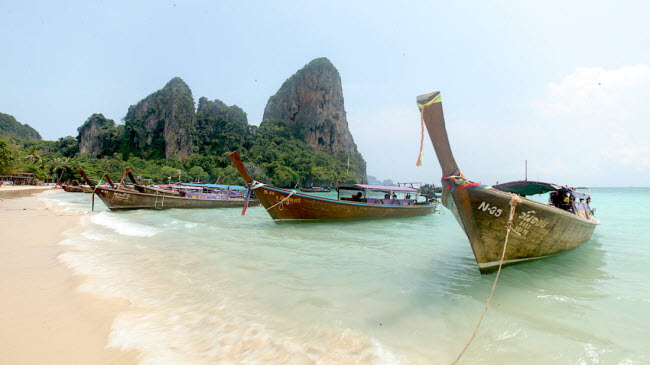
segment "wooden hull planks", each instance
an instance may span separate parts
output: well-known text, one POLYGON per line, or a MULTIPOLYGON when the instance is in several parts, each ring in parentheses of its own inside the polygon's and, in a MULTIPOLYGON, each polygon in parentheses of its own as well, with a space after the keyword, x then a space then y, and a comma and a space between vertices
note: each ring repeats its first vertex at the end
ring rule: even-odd
MULTIPOLYGON (((230 208, 243 207, 245 202, 243 199, 204 199, 190 198, 161 194, 156 195, 118 189, 114 189, 101 187, 97 187, 95 193, 106 205, 109 209, 114 211, 121 210, 146 209, 173 209, 230 208)), ((248 206, 253 206, 260 205, 258 201, 251 201, 248 206)))
POLYGON ((410 217, 431 214, 435 210, 437 203, 430 203, 425 205, 401 206, 395 206, 376 204, 369 204, 361 202, 345 201, 316 197, 287 190, 273 187, 263 186, 253 190, 257 198, 266 209, 275 206, 267 211, 275 221, 306 220, 325 220, 383 218, 410 217))
POLYGON ((588 218, 580 216, 556 207, 538 202, 484 186, 464 179, 456 163, 449 143, 443 115, 440 93, 435 92, 418 96, 417 101, 421 114, 422 122, 426 127, 440 164, 443 175, 442 204, 452 212, 467 236, 481 273, 487 273, 497 270, 500 264, 507 231, 506 226, 509 219, 511 198, 517 196, 512 229, 503 261, 504 266, 549 256, 576 248, 588 240, 600 222, 592 216, 588 218))
POLYGON ((82 187, 80 186, 76 186, 62 185, 62 189, 67 192, 76 193, 82 193, 83 191, 82 187))
MULTIPOLYGON (((504 266, 522 262, 528 260, 545 257, 576 248, 589 239, 599 223, 595 218, 587 219, 551 206, 528 199, 522 198, 516 206, 513 222, 513 231, 510 235, 504 259, 504 266)), ((488 273, 498 269, 502 255, 510 209, 511 194, 492 189, 469 190, 456 189, 451 193, 443 191, 442 204, 451 210, 468 237, 477 263, 482 273, 488 273)))

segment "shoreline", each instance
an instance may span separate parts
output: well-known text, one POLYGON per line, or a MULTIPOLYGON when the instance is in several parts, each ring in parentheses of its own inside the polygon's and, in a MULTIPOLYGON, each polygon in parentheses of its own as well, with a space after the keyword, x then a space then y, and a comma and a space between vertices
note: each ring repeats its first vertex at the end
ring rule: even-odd
POLYGON ((4 185, 0 187, 0 199, 14 199, 18 198, 31 196, 45 191, 56 190, 51 186, 42 186, 20 185, 4 185))
POLYGON ((0 356, 5 363, 27 364, 138 364, 137 352, 106 348, 112 323, 119 312, 129 307, 125 300, 105 298, 77 290, 84 278, 76 274, 59 260, 59 255, 67 251, 58 243, 66 238, 65 232, 80 224, 81 215, 62 215, 49 210, 44 202, 35 196, 16 198, 14 194, 19 196, 30 195, 44 191, 49 188, 23 189, 7 189, 3 186, 0 191, 12 193, 12 199, 0 194, 0 231, 2 235, 0 242, 0 295, 3 299, 0 303, 0 356))

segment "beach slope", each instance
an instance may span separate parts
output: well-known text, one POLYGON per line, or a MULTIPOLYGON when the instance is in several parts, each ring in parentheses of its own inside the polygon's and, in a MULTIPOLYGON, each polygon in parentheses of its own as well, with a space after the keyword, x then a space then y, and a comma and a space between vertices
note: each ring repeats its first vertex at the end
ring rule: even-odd
POLYGON ((105 348, 111 324, 117 312, 126 308, 127 304, 121 301, 97 297, 77 290, 82 278, 76 276, 57 258, 63 251, 59 243, 64 237, 63 232, 79 224, 80 216, 58 214, 47 209, 45 204, 35 196, 0 200, 0 299, 0 362, 10 364, 137 364, 137 353, 105 348))

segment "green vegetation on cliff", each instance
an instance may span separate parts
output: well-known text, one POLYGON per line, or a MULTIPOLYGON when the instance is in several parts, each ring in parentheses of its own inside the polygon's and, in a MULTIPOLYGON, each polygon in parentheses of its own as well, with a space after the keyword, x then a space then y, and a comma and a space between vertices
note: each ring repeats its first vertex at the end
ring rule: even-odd
POLYGON ((22 124, 17 121, 13 116, 6 114, 0 112, 0 137, 15 137, 28 140, 40 140, 42 139, 39 133, 27 124, 22 124))
MULTIPOLYGON (((107 173, 116 181, 121 180, 126 166, 131 167, 135 174, 160 184, 172 180, 214 182, 221 176, 224 184, 244 184, 227 155, 238 149, 250 174, 259 181, 283 187, 303 186, 311 184, 320 185, 366 181, 366 165, 349 132, 344 108, 340 76, 329 60, 322 58, 311 62, 285 82, 276 95, 269 99, 264 118, 259 127, 248 124, 246 113, 236 105, 229 106, 219 100, 200 97, 196 111, 191 90, 181 78, 175 77, 162 88, 129 107, 122 126, 98 113, 92 114, 78 129, 78 136, 61 138, 56 141, 39 141, 13 134, 0 147, 0 170, 8 173, 20 171, 35 172, 41 180, 49 175, 57 179, 66 180, 74 178, 76 167, 82 166, 91 177, 97 179, 107 173)), ((12 126, 22 126, 12 117, 0 114, 11 118, 12 126)))

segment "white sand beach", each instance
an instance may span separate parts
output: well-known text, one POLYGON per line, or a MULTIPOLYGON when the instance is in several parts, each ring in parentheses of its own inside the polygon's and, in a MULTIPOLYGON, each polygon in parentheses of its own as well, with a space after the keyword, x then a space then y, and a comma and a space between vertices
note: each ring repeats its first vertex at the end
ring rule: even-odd
POLYGON ((45 204, 35 196, 15 198, 44 190, 2 186, 0 193, 0 281, 0 360, 7 364, 137 364, 137 353, 105 348, 112 321, 119 310, 127 307, 128 303, 98 297, 77 290, 82 278, 76 276, 57 258, 64 250, 57 244, 65 237, 62 233, 79 223, 80 215, 60 215, 48 210, 45 204))

